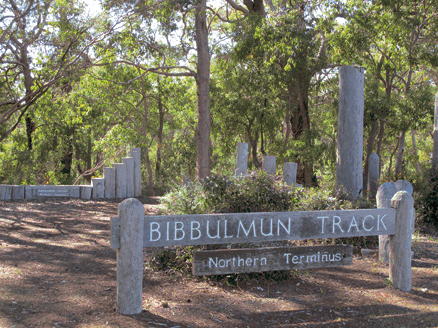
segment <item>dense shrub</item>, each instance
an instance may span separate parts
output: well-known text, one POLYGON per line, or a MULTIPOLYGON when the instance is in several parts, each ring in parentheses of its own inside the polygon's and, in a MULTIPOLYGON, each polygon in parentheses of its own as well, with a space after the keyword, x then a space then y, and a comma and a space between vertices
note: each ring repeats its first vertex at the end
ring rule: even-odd
POLYGON ((430 169, 425 175, 424 179, 424 183, 417 185, 414 195, 417 221, 417 224, 422 225, 433 225, 438 229, 438 170, 434 169, 430 169))
POLYGON ((162 198, 162 202, 166 207, 168 212, 174 214, 230 213, 265 212, 330 210, 341 209, 363 208, 373 206, 373 204, 359 201, 354 203, 343 198, 341 191, 333 192, 333 187, 323 184, 318 188, 305 188, 295 189, 276 181, 263 171, 257 171, 242 177, 213 175, 201 181, 178 186, 172 191, 162 198))
POLYGON ((277 211, 287 211, 294 207, 299 198, 298 196, 300 192, 280 183, 276 183, 274 179, 261 170, 244 176, 227 176, 213 175, 199 182, 193 182, 189 184, 180 186, 163 198, 162 201, 170 213, 179 214, 222 213, 268 212, 277 211))

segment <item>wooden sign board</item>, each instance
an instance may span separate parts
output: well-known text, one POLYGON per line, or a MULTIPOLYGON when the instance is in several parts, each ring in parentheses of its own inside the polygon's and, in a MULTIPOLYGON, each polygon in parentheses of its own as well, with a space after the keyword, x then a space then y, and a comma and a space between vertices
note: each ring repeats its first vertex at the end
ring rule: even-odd
MULTIPOLYGON (((396 209, 364 209, 360 210, 347 210, 295 212, 246 213, 230 214, 192 215, 144 216, 144 247, 199 245, 241 243, 307 239, 352 237, 382 235, 394 235, 396 209)), ((116 217, 111 219, 111 248, 120 248, 120 218, 116 217)))
POLYGON ((352 253, 353 247, 350 245, 335 245, 331 246, 287 247, 224 250, 198 251, 193 253, 193 275, 215 275, 235 273, 262 272, 277 270, 285 270, 332 267, 352 264, 352 253))

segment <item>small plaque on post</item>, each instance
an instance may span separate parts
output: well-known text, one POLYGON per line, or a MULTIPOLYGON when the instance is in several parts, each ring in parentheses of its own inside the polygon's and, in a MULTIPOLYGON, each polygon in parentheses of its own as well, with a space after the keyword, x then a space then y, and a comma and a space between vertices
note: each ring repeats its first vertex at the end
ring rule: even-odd
POLYGON ((258 272, 262 272, 278 270, 287 270, 332 267, 352 264, 352 251, 353 247, 350 245, 333 245, 329 246, 289 247, 223 250, 199 251, 193 253, 193 275, 214 275, 235 273, 258 272))

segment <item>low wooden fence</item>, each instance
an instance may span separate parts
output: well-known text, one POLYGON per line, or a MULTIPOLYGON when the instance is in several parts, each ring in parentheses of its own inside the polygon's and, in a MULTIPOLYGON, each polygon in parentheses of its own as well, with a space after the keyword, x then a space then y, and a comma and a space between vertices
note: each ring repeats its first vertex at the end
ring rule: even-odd
MULTIPOLYGON (((143 251, 143 247, 181 246, 194 245, 227 244, 325 238, 389 235, 389 260, 390 277, 394 287, 404 291, 411 291, 411 245, 413 210, 413 198, 407 191, 399 191, 392 199, 392 208, 375 209, 325 211, 256 213, 189 215, 145 216, 143 204, 135 198, 127 199, 119 205, 119 216, 111 219, 111 247, 117 250, 117 312, 123 314, 135 314, 142 312, 143 251)), ((257 248, 245 249, 204 251, 194 252, 193 271, 194 275, 224 274, 229 273, 296 269, 347 265, 352 263, 352 247, 345 245, 329 246, 257 248)))

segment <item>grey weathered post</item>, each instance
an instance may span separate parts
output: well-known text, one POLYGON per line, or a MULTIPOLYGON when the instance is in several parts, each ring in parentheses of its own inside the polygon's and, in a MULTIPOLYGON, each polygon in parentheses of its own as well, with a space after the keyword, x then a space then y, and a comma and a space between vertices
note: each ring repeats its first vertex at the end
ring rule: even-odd
POLYGON ((33 194, 34 186, 26 185, 25 188, 25 199, 31 199, 33 198, 33 194))
POLYGON ((25 190, 25 186, 23 185, 16 185, 12 186, 12 200, 23 200, 24 198, 25 190))
POLYGON ((394 287, 403 291, 409 292, 411 288, 411 278, 412 274, 411 263, 411 240, 413 232, 413 207, 414 201, 412 196, 406 191, 398 191, 391 200, 392 207, 396 209, 395 235, 391 235, 390 238, 389 248, 390 252, 389 275, 394 287))
POLYGON ((125 198, 126 196, 126 164, 122 163, 114 163, 112 166, 116 168, 116 197, 119 198, 125 198))
POLYGON ((117 312, 121 314, 137 314, 142 312, 142 291, 143 269, 143 244, 144 208, 141 202, 133 198, 124 200, 119 206, 120 230, 120 247, 117 251, 117 312))
POLYGON ((134 158, 130 157, 124 157, 123 159, 122 157, 122 162, 126 164, 126 197, 130 198, 135 196, 134 189, 134 158))
POLYGON ((291 185, 295 185, 296 183, 297 167, 297 163, 285 162, 283 166, 283 182, 290 186, 291 185))
POLYGON ((374 152, 369 156, 368 163, 369 163, 368 170, 368 198, 373 200, 376 196, 377 191, 378 187, 378 181, 380 177, 379 166, 379 159, 378 155, 374 152))
POLYGON ((413 187, 411 183, 409 181, 405 180, 398 180, 394 183, 397 191, 406 191, 410 193, 412 196, 413 191, 413 187))
MULTIPOLYGON (((413 186, 409 181, 403 180, 399 180, 395 182, 387 182, 381 185, 378 190, 376 198, 378 208, 391 208, 391 199, 397 192, 402 191, 406 191, 412 195, 413 191, 413 186)), ((382 262, 389 263, 389 235, 380 235, 379 238, 379 257, 382 262)), ((415 214, 413 214, 411 218, 413 225, 415 218, 415 214)))
POLYGON ((107 199, 114 199, 116 195, 115 189, 116 183, 115 178, 116 180, 116 169, 113 167, 105 167, 104 170, 105 185, 104 196, 107 199))
POLYGON ((93 187, 88 185, 81 185, 80 188, 80 197, 81 199, 85 199, 87 200, 91 199, 93 187))
POLYGON ((12 186, 10 185, 0 185, 0 200, 11 200, 12 198, 12 186))
POLYGON ((276 157, 274 156, 264 156, 263 164, 262 166, 264 171, 268 173, 267 174, 271 175, 275 175, 276 171, 276 157))
POLYGON ((247 171, 248 155, 248 143, 238 143, 237 148, 236 168, 235 173, 236 171, 236 175, 246 175, 247 171))
MULTIPOLYGON (((392 197, 396 194, 397 190, 395 184, 392 182, 386 182, 379 187, 377 193, 376 198, 377 204, 377 208, 391 208, 391 201, 392 197)), ((389 235, 379 235, 379 257, 382 262, 387 263, 389 262, 389 235)))
POLYGON ((434 117, 434 125, 433 140, 434 138, 433 146, 432 163, 432 167, 436 168, 438 165, 438 92, 435 96, 435 100, 434 117))
POLYGON ((99 199, 104 198, 104 178, 92 178, 91 184, 93 189, 92 190, 92 198, 95 199, 99 199))
POLYGON ((137 197, 141 197, 142 195, 141 182, 141 148, 132 148, 130 152, 132 157, 134 158, 134 196, 137 197))
POLYGON ((363 185, 362 166, 363 144, 363 128, 364 106, 364 69, 351 66, 344 66, 340 67, 339 87, 338 131, 337 140, 337 156, 336 189, 343 188, 352 200, 356 199, 359 195, 363 185))

